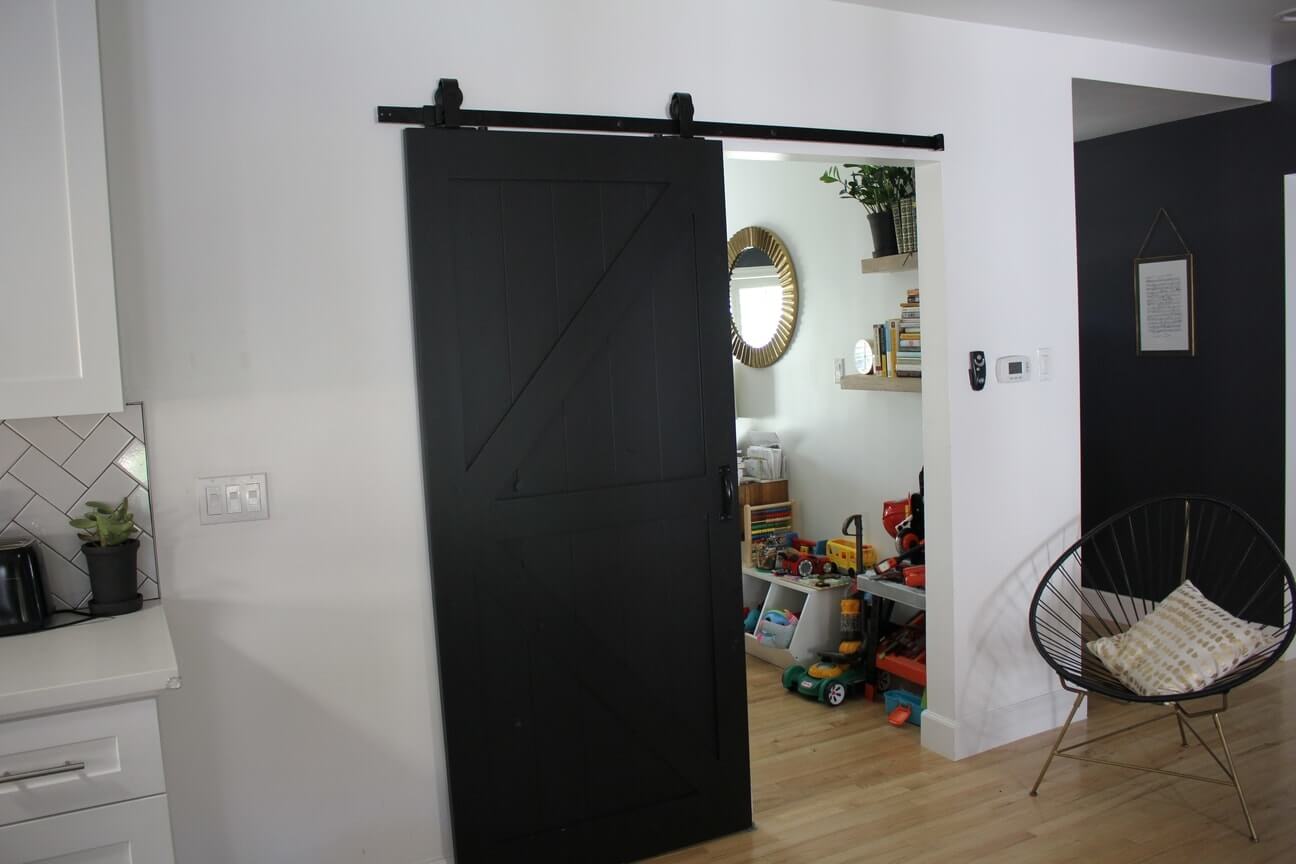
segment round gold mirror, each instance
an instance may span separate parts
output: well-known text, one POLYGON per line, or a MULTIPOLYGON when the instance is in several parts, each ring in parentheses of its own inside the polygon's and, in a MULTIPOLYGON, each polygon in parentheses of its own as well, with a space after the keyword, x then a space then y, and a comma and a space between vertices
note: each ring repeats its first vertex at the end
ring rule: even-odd
POLYGON ((754 367, 769 367, 786 352, 794 335, 799 305, 798 288, 794 265, 786 247, 776 235, 763 227, 749 226, 736 232, 728 242, 728 260, 730 276, 731 342, 733 356, 743 364, 754 367))

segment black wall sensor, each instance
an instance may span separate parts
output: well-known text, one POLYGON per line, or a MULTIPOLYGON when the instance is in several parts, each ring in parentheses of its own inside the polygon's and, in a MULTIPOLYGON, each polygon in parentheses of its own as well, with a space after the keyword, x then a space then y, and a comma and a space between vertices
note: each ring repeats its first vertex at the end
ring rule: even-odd
POLYGON ((972 390, 979 391, 984 389, 987 378, 986 360, 984 352, 979 350, 970 351, 968 373, 972 390))

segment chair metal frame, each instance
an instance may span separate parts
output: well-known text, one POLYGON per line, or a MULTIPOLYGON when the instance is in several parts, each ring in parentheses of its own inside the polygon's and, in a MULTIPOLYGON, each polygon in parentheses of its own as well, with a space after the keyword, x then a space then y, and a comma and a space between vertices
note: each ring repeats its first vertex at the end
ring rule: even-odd
MULTIPOLYGON (((1220 716, 1229 709, 1229 691, 1264 671, 1281 657, 1296 636, 1292 613, 1296 587, 1291 570, 1274 541, 1249 515, 1227 502, 1201 495, 1160 496, 1131 506, 1085 533, 1048 568, 1030 606, 1030 633, 1037 650, 1059 676, 1062 688, 1076 697, 1029 794, 1034 797, 1056 757, 1232 787, 1236 793, 1253 843, 1258 837, 1220 716), (1210 558, 1209 549, 1223 513, 1228 523, 1251 538, 1230 576, 1236 582, 1257 546, 1273 565, 1243 605, 1232 601, 1228 610, 1241 618, 1262 594, 1275 576, 1281 576, 1281 585, 1268 589, 1282 599, 1282 624, 1274 643, 1201 691, 1148 697, 1131 692, 1104 668, 1085 660, 1086 627, 1094 638, 1125 631, 1155 607, 1131 587, 1130 572, 1142 577, 1139 565, 1150 566, 1140 555, 1131 555, 1145 535, 1152 546, 1150 509, 1160 508, 1172 514, 1170 520, 1158 512, 1157 523, 1174 522, 1182 505, 1182 539, 1174 528, 1155 551, 1168 556, 1171 574, 1182 585, 1194 567, 1215 573, 1219 558, 1210 558), (1187 732, 1209 753, 1225 777, 1207 776, 1084 755, 1072 752, 1170 717, 1176 719, 1182 747, 1189 746, 1187 732), (1125 703, 1151 703, 1169 711, 1078 742, 1062 746, 1083 700, 1094 693, 1125 703), (1209 717, 1216 731, 1223 758, 1199 733, 1191 721, 1209 717), (1219 705, 1191 712, 1183 703, 1219 696, 1219 705), (1098 560, 1094 567, 1083 566, 1081 554, 1088 547, 1098 560), (1085 594, 1096 580, 1101 611, 1085 594), (1207 549, 1199 551, 1192 545, 1204 536, 1207 549), (1064 582, 1069 592, 1055 586, 1054 580, 1064 582), (1136 514, 1143 514, 1143 525, 1137 525, 1136 514), (1078 582, 1071 569, 1083 574, 1078 582)), ((1216 593, 1236 592, 1235 584, 1216 575, 1216 593)), ((1227 549, 1223 561, 1233 561, 1227 549)))

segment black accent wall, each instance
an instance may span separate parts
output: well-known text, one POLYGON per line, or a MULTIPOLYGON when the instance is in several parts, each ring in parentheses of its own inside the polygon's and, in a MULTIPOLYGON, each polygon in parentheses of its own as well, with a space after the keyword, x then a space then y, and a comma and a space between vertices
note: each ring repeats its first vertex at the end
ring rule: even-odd
MULTIPOLYGON (((1296 172, 1296 63, 1273 67, 1273 102, 1077 143, 1075 153, 1081 381, 1082 520, 1086 529, 1131 503, 1157 494, 1191 492, 1214 495, 1241 505, 1281 544, 1284 524, 1284 306, 1283 174, 1296 172), (1196 357, 1136 356, 1133 261, 1159 207, 1166 207, 1196 259, 1196 357)), ((1162 221, 1144 255, 1178 253, 1174 234, 1162 221)))

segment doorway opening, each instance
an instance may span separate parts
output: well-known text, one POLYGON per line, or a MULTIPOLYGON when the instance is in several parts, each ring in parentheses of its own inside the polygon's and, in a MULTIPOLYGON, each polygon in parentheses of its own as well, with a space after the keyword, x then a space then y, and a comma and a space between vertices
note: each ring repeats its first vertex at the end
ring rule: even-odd
MULTIPOLYGON (((941 713, 953 707, 950 629, 933 622, 953 620, 949 607, 948 465, 939 441, 948 441, 947 400, 940 157, 919 159, 894 151, 790 145, 787 152, 732 141, 724 152, 726 221, 730 238, 760 228, 777 238, 795 275, 797 307, 790 340, 777 358, 766 364, 734 359, 735 429, 739 461, 744 635, 753 793, 756 824, 775 822, 789 799, 787 774, 814 763, 817 751, 869 730, 886 730, 898 751, 945 750, 941 713), (876 249, 866 208, 830 176, 850 178, 855 165, 908 170, 916 182, 917 235, 888 250, 876 249), (912 553, 915 536, 895 524, 921 487, 923 553, 912 553), (787 540, 780 534, 795 534, 799 552, 770 553, 787 540), (857 575, 874 576, 891 565, 888 581, 859 584, 857 575), (856 559, 854 533, 860 534, 863 561, 856 559), (920 562, 905 583, 904 565, 920 562), (892 707, 900 726, 888 726, 892 707)), ((737 338, 754 346, 773 335, 784 298, 773 262, 737 251, 731 239, 731 309, 737 338)), ((841 794, 830 781, 802 790, 802 796, 841 794)))

